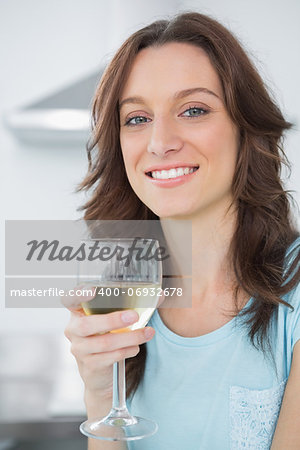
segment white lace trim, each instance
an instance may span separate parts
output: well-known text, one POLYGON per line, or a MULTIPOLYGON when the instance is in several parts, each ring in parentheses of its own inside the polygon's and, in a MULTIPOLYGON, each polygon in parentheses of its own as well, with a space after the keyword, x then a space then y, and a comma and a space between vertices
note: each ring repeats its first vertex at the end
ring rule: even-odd
POLYGON ((242 450, 246 449, 257 450, 269 450, 270 448, 278 417, 287 380, 284 380, 278 385, 272 388, 264 390, 252 390, 234 385, 230 389, 230 450, 242 450))

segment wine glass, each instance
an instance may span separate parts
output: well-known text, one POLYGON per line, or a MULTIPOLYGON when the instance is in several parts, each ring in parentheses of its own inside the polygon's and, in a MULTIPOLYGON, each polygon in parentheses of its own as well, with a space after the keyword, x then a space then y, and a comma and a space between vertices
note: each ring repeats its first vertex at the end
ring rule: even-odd
MULTIPOLYGON (((91 248, 97 247, 103 250, 103 259, 86 260, 79 264, 78 282, 96 289, 96 294, 93 299, 81 304, 86 315, 95 314, 104 314, 125 309, 134 309, 139 315, 139 320, 128 328, 132 330, 144 327, 148 322, 156 307, 159 299, 162 294, 161 286, 162 278, 162 263, 157 254, 159 243, 156 239, 131 238, 111 238, 107 239, 91 239, 84 242, 91 248), (110 252, 110 258, 106 257, 110 252)), ((80 426, 80 431, 85 435, 91 438, 118 441, 125 441, 141 439, 153 435, 157 430, 157 424, 153 421, 145 418, 133 416, 129 413, 126 405, 125 360, 113 364, 113 397, 112 408, 108 415, 103 418, 85 421, 80 426)), ((121 332, 125 329, 110 331, 112 332, 121 332)))

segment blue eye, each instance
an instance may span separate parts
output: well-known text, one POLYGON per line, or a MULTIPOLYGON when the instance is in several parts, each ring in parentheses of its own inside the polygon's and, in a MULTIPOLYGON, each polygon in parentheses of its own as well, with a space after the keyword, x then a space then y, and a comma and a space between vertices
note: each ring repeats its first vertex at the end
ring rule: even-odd
POLYGON ((191 118, 194 117, 198 117, 202 115, 204 115, 208 113, 208 110, 204 109, 205 108, 196 107, 192 107, 190 108, 189 108, 181 114, 183 115, 183 116, 191 118), (186 114, 187 113, 189 114, 186 114))
POLYGON ((146 122, 150 120, 149 119, 143 116, 136 116, 128 119, 125 123, 125 125, 131 126, 135 126, 141 124, 148 123, 146 122))

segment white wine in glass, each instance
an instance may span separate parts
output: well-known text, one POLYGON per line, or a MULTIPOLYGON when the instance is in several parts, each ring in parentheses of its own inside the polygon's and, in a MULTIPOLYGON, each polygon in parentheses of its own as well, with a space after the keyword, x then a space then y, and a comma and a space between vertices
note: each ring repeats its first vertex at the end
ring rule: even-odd
MULTIPOLYGON (((133 330, 143 328, 148 322, 156 308, 158 300, 162 293, 160 284, 136 282, 120 283, 120 282, 113 283, 104 285, 104 282, 99 286, 91 285, 91 289, 95 289, 96 291, 95 297, 90 301, 81 303, 86 315, 102 314, 106 314, 122 310, 129 309, 135 310, 139 316, 139 320, 127 328, 133 330), (116 301, 117 300, 120 305, 127 305, 124 308, 111 306, 112 295, 116 301)), ((85 288, 89 287, 90 283, 85 284, 85 288)), ((114 332, 120 332, 120 330, 115 330, 114 332)))
MULTIPOLYGON (((80 263, 78 278, 79 283, 96 290, 94 298, 81 304, 86 315, 111 313, 116 311, 132 309, 138 313, 139 320, 127 328, 110 331, 116 333, 142 328, 147 324, 155 309, 162 295, 161 285, 162 281, 162 263, 157 254, 159 241, 151 239, 123 238, 117 239, 92 239, 86 242, 90 243, 90 247, 94 247, 95 241, 111 250, 112 258, 105 260, 80 263), (113 249, 117 246, 129 254, 131 248, 131 256, 127 261, 119 258, 113 249), (147 258, 141 258, 141 249, 147 254, 147 258)), ((151 420, 130 415, 126 405, 125 360, 113 364, 113 400, 112 409, 106 417, 92 420, 88 420, 81 424, 80 431, 85 435, 91 438, 118 441, 125 441, 141 439, 153 435, 157 430, 157 424, 151 420)))

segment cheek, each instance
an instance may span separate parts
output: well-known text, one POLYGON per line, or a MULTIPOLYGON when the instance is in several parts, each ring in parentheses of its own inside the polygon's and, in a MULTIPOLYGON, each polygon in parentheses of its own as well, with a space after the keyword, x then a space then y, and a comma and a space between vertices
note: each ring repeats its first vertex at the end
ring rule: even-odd
POLYGON ((120 135, 120 142, 122 154, 126 172, 129 177, 129 175, 132 167, 134 163, 134 157, 135 153, 134 150, 128 141, 128 139, 122 138, 122 135, 120 135))
POLYGON ((128 181, 134 191, 135 189, 135 179, 136 177, 134 175, 133 162, 132 162, 130 157, 127 156, 127 157, 123 155, 125 168, 126 173, 128 181))
POLYGON ((208 165, 213 169, 220 169, 214 171, 215 175, 219 177, 221 172, 225 178, 233 175, 236 163, 238 148, 238 139, 236 130, 230 122, 226 127, 223 122, 222 126, 216 126, 208 133, 206 133, 206 143, 205 148, 207 149, 205 157, 206 156, 208 165))
POLYGON ((139 159, 139 158, 138 154, 136 150, 132 145, 128 145, 128 142, 122 144, 122 140, 121 143, 121 147, 123 158, 126 173, 129 183, 134 191, 137 193, 138 187, 137 172, 137 166, 139 159))
POLYGON ((135 181, 136 175, 141 169, 141 163, 143 159, 147 146, 145 142, 145 138, 141 137, 141 133, 136 133, 120 133, 120 143, 124 162, 125 166, 126 172, 131 183, 135 181))

